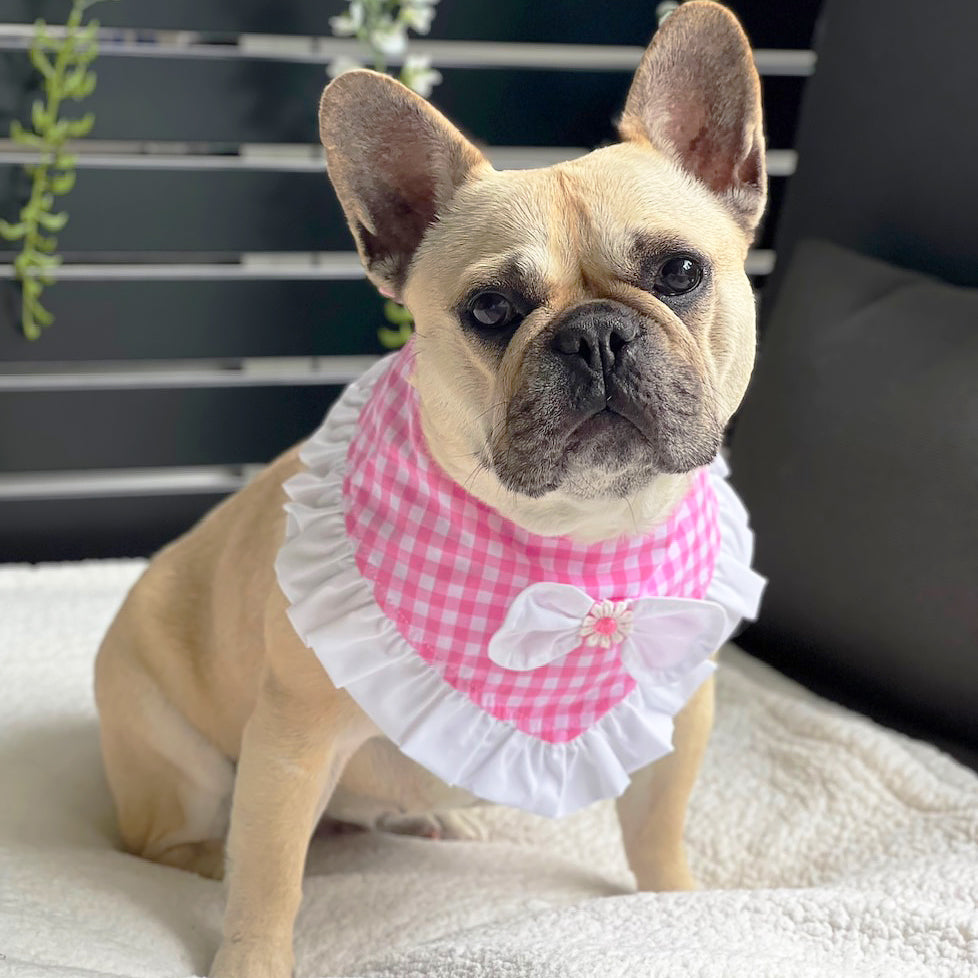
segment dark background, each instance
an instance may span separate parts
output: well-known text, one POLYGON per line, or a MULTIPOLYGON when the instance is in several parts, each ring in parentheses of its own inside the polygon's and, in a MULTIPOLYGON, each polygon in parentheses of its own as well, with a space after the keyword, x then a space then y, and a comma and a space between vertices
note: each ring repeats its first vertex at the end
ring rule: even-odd
MULTIPOLYGON (((380 300, 362 278, 285 277, 270 273, 227 278, 215 271, 251 252, 351 252, 352 244, 327 180, 311 154, 306 170, 240 167, 241 144, 315 144, 317 101, 326 77, 323 61, 306 63, 285 57, 235 57, 241 33, 330 36, 328 19, 345 7, 335 1, 143 0, 97 5, 90 13, 117 31, 97 59, 98 88, 86 105, 98 119, 87 145, 103 158, 100 166, 83 165, 65 206, 71 217, 58 245, 67 262, 89 266, 83 279, 65 278, 44 296, 57 321, 33 344, 18 334, 16 288, 0 279, 0 561, 31 561, 148 554, 184 529, 249 472, 315 427, 343 381, 266 384, 241 381, 240 358, 332 357, 382 353, 376 329, 383 324, 380 300), (213 56, 195 57, 157 50, 176 31, 194 31, 213 56), (144 265, 194 265, 194 277, 140 278, 144 265), (181 382, 145 370, 170 360, 181 382), (194 372, 204 369, 224 371, 219 385, 194 372), (177 488, 166 477, 173 466, 188 478, 177 488), (136 267, 135 276, 118 281, 119 266, 136 267)), ((528 68, 441 67, 444 78, 431 99, 477 140, 491 147, 590 147, 611 139, 631 70, 581 71, 528 68)), ((613 3, 441 0, 430 38, 508 43, 644 46, 655 28, 655 6, 645 0, 617 0, 613 3)), ((733 4, 758 49, 809 49, 819 3, 742 0, 733 4)), ((39 85, 20 40, 0 36, 0 132, 14 116, 25 120, 39 85)), ((763 81, 771 149, 792 147, 805 75, 766 74, 763 81)), ((0 2, 0 23, 26 23, 40 15, 63 23, 69 3, 7 0, 0 2)), ((27 189, 26 175, 7 153, 0 163, 0 216, 14 217, 27 189)), ((757 247, 769 250, 787 179, 777 175, 772 181, 772 205, 757 247)))

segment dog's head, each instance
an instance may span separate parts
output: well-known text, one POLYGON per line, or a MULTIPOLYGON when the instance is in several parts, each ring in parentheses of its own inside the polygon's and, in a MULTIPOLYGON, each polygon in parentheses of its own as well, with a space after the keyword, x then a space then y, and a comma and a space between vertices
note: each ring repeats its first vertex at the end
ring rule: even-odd
POLYGON ((537 533, 570 533, 586 539, 643 529, 666 514, 688 485, 689 473, 713 459, 727 423, 743 397, 755 358, 754 303, 743 262, 764 205, 766 189, 759 83, 747 39, 728 10, 706 0, 693 0, 676 10, 656 33, 633 79, 619 127, 623 142, 545 169, 500 172, 432 106, 386 76, 362 70, 344 74, 326 87, 319 120, 330 174, 369 276, 383 291, 404 301, 416 319, 415 378, 426 436, 436 461, 475 495, 537 533))

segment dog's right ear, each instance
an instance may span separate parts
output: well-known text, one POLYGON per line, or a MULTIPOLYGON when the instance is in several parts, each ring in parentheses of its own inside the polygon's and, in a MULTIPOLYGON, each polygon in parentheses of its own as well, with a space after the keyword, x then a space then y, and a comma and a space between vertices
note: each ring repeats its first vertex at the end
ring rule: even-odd
POLYGON ((325 150, 328 170, 370 279, 386 294, 399 299, 412 258, 425 233, 474 167, 486 159, 448 120, 423 99, 389 76, 367 70, 355 70, 340 75, 324 89, 319 110, 320 137, 325 150))

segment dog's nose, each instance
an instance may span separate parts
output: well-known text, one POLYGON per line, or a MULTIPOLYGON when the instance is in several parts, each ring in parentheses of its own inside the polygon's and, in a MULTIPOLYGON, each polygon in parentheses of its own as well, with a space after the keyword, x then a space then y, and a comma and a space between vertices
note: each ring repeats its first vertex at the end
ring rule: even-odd
POLYGON ((596 315, 576 319, 560 328, 552 338, 552 349, 577 367, 582 362, 594 373, 609 375, 622 349, 638 335, 639 329, 637 325, 622 318, 596 315))

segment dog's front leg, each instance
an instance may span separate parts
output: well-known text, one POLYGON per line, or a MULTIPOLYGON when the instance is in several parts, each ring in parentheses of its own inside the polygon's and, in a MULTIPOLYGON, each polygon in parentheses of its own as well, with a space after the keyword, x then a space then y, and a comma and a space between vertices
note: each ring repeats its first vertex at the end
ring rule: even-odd
POLYGON ((635 773, 630 785, 619 799, 617 806, 627 858, 640 890, 662 891, 695 889, 696 883, 688 867, 683 839, 688 801, 695 782, 713 723, 714 701, 714 681, 711 677, 698 690, 676 718, 673 753, 635 773))
POLYGON ((227 848, 227 899, 222 942, 210 971, 212 978, 291 978, 294 961, 292 942, 293 927, 301 897, 301 885, 308 844, 316 822, 348 759, 376 731, 349 698, 331 685, 318 661, 295 638, 286 622, 288 649, 277 648, 275 660, 267 664, 254 710, 245 728, 236 778, 227 848))

